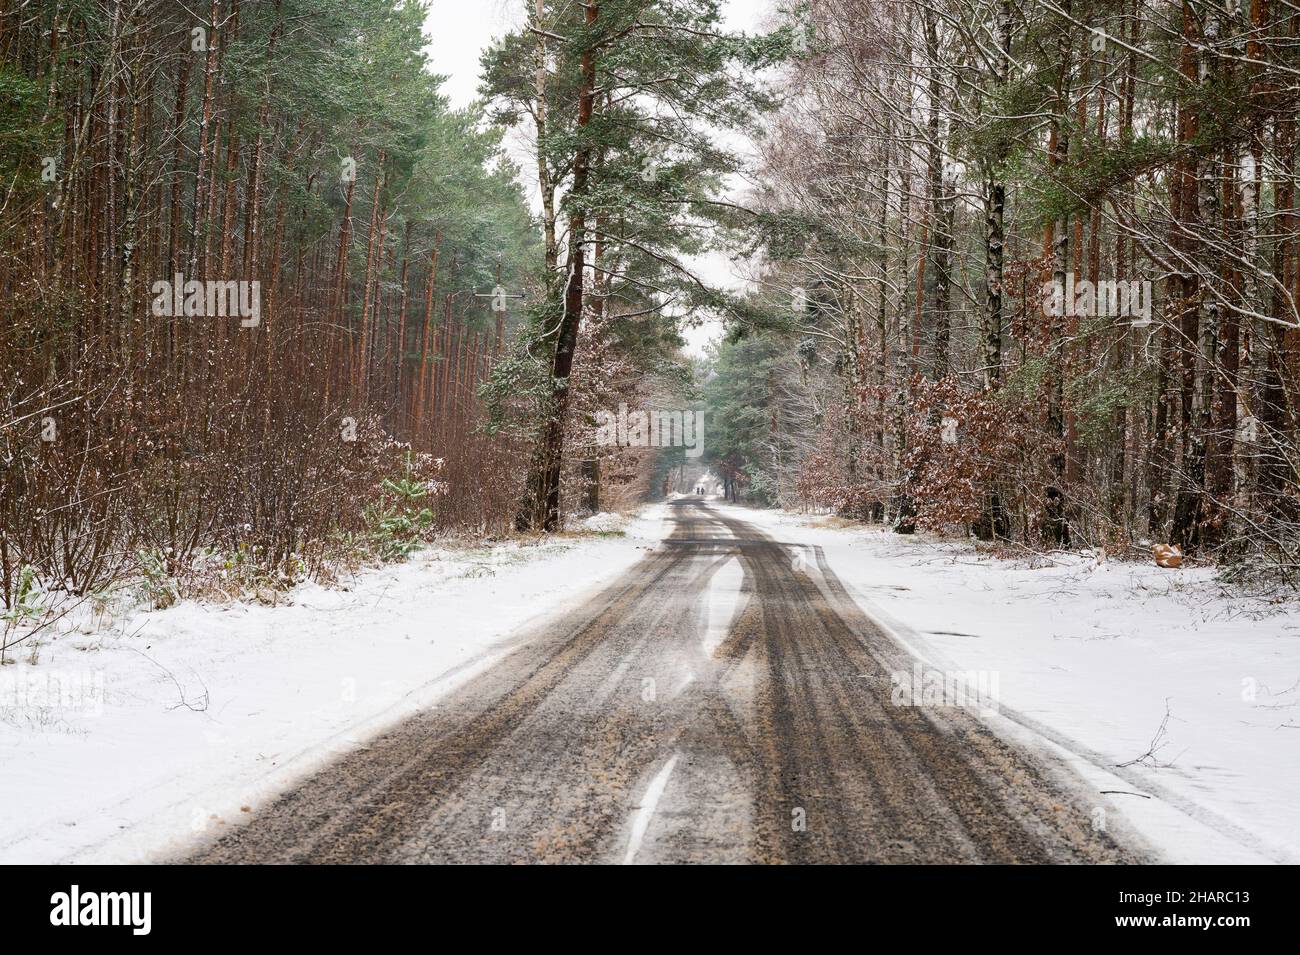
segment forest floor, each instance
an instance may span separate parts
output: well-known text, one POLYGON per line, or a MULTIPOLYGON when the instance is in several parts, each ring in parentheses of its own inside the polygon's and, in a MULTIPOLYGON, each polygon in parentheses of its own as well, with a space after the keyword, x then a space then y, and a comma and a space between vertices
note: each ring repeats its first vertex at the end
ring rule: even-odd
MULTIPOLYGON (((139 861, 222 836, 325 768, 360 759, 375 739, 488 678, 505 679, 523 634, 558 630, 596 605, 594 596, 662 555, 661 540, 673 530, 670 505, 655 505, 627 523, 603 517, 587 522, 598 535, 423 551, 408 562, 362 572, 344 588, 298 587, 283 606, 183 603, 165 610, 124 609, 114 618, 70 618, 36 653, 0 670, 0 862, 139 861)), ((840 582, 869 622, 929 671, 994 675, 995 699, 976 714, 981 726, 1073 774, 1092 795, 1091 826, 1136 833, 1172 862, 1294 862, 1300 860, 1300 824, 1293 807, 1300 786, 1300 614, 1220 587, 1210 569, 1171 570, 1069 554, 1006 561, 981 553, 969 543, 903 536, 814 516, 710 503, 717 517, 742 521, 776 542, 797 577, 840 582)), ((717 655, 741 620, 753 586, 742 560, 709 560, 697 586, 699 618, 689 644, 717 655)), ((764 551, 761 570, 775 581, 774 557, 764 551)), ((628 793, 639 794, 646 780, 630 775, 628 793)), ((587 690, 567 696, 570 707, 582 707, 587 690)), ((647 595, 648 607, 681 605, 647 595)), ((647 822, 637 839, 654 841, 647 822)))

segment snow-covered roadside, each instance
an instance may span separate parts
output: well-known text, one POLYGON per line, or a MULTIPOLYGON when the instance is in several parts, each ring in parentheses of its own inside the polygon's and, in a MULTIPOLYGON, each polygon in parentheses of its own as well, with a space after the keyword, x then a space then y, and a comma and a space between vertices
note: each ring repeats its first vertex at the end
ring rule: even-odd
POLYGON ((1098 808, 1122 814, 1172 862, 1300 862, 1300 658, 1300 614, 1226 595, 1208 569, 1173 570, 1066 554, 1041 567, 983 556, 967 544, 893 535, 874 528, 839 528, 822 519, 782 512, 739 509, 737 515, 787 543, 821 547, 827 563, 859 602, 929 665, 940 671, 997 673, 1001 713, 990 716, 1002 733, 1042 746, 1070 764, 1098 789, 1098 808), (1169 718, 1153 756, 1142 761, 1167 714, 1169 718))
MULTIPOLYGON (((291 593, 291 606, 214 606, 187 602, 163 611, 136 611, 106 630, 67 633, 44 641, 34 667, 27 660, 0 668, 0 862, 137 862, 235 819, 332 757, 419 708, 490 665, 506 652, 505 638, 534 618, 553 612, 633 565, 666 532, 666 510, 660 505, 625 525, 623 537, 571 538, 534 545, 505 544, 479 550, 428 550, 404 563, 364 572, 345 590, 305 585, 291 593)), ((607 514, 600 530, 612 530, 607 514)))

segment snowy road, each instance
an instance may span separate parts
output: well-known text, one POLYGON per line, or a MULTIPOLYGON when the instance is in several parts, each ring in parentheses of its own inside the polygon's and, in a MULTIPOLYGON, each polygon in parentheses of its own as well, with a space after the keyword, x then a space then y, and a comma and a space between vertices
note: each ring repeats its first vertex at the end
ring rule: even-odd
POLYGON ((1003 741, 986 727, 976 706, 955 704, 944 694, 910 706, 897 689, 915 672, 912 659, 863 614, 816 551, 782 544, 726 510, 688 498, 674 503, 674 531, 653 552, 593 599, 524 634, 506 658, 432 707, 323 769, 190 858, 202 862, 1084 862, 1143 861, 1148 854, 1114 826, 1097 826, 1088 792, 1060 768, 1003 741))

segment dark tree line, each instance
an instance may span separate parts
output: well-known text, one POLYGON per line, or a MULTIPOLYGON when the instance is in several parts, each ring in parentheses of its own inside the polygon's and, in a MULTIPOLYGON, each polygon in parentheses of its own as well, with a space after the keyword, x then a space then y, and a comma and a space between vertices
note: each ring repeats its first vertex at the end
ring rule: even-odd
POLYGON ((523 293, 537 242, 516 176, 478 113, 449 111, 422 52, 424 6, 393 1, 212 0, 193 10, 169 0, 5 0, 0 5, 0 592, 10 607, 24 574, 81 594, 144 566, 178 576, 208 552, 265 579, 288 578, 404 525, 393 517, 426 492, 437 525, 480 530, 504 526, 517 493, 509 441, 480 434, 480 385, 507 347, 519 301, 492 298, 498 284, 523 293))

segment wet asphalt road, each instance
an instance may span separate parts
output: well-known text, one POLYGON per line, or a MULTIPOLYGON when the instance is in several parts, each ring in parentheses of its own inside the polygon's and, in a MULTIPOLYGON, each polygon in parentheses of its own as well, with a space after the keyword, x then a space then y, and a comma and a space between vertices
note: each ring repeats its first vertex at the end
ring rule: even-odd
POLYGON ((1001 740, 970 707, 896 705, 890 674, 912 672, 913 660, 862 613, 817 551, 780 544, 744 521, 742 510, 684 499, 674 506, 675 531, 647 557, 593 599, 523 636, 505 659, 423 712, 317 773, 183 861, 210 863, 475 863, 557 862, 720 863, 1018 863, 1143 861, 1092 823, 1090 797, 1059 768, 1001 740))

